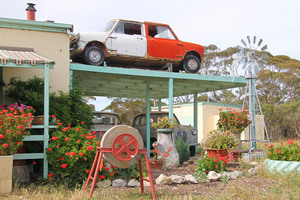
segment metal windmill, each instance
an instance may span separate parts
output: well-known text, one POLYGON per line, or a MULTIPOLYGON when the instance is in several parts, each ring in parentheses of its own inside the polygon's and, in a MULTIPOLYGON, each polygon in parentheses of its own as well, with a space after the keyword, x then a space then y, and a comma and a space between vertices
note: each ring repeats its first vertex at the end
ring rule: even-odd
POLYGON ((256 75, 263 66, 267 59, 266 54, 262 53, 267 49, 267 45, 263 45, 263 40, 259 39, 255 36, 247 36, 246 42, 243 38, 241 41, 243 46, 238 45, 238 49, 240 49, 240 52, 233 55, 234 65, 238 66, 242 66, 242 69, 245 70, 245 78, 248 80, 245 93, 245 97, 243 103, 243 108, 247 107, 246 104, 248 104, 249 118, 250 116, 251 123, 249 127, 249 152, 256 149, 256 142, 259 141, 259 142, 268 141, 270 145, 269 137, 265 123, 264 119, 262 119, 262 124, 256 123, 256 114, 263 116, 262 110, 256 89, 256 75), (267 140, 256 140, 256 131, 257 131, 256 127, 260 127, 258 126, 263 126, 266 134, 267 140))

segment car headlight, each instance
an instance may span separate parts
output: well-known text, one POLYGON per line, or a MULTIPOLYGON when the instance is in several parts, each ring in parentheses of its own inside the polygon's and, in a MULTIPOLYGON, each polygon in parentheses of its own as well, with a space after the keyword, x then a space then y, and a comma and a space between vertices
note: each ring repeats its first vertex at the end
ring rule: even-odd
POLYGON ((190 132, 194 135, 197 135, 198 131, 195 129, 194 129, 190 132))

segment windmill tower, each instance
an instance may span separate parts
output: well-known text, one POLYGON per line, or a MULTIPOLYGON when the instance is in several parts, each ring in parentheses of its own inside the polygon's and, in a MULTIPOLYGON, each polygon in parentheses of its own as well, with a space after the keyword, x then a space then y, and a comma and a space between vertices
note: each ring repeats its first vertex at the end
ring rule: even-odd
POLYGON ((247 36, 246 42, 243 38, 241 41, 243 46, 238 45, 238 49, 240 49, 240 52, 233 55, 234 65, 238 66, 242 66, 242 69, 245 70, 245 79, 248 80, 245 93, 245 97, 243 103, 243 108, 246 108, 249 113, 249 115, 251 122, 249 126, 249 140, 243 140, 245 141, 249 141, 249 152, 253 151, 257 149, 256 142, 262 142, 267 141, 270 145, 269 137, 265 123, 264 119, 262 118, 260 123, 255 116, 260 115, 263 117, 261 106, 256 89, 256 75, 261 68, 262 68, 264 63, 266 59, 266 54, 262 53, 267 49, 267 45, 262 46, 263 40, 259 39, 255 36, 251 37, 252 36, 247 36), (256 137, 257 133, 260 129, 260 131, 265 131, 266 136, 267 140, 263 139, 264 140, 257 140, 256 137), (258 128, 262 126, 264 128, 258 128))

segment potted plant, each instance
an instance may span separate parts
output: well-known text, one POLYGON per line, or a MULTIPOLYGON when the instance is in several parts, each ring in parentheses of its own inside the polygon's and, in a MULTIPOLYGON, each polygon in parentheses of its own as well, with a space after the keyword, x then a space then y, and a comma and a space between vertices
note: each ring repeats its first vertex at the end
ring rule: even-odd
POLYGON ((19 148, 23 145, 23 141, 24 137, 30 135, 30 132, 26 130, 26 125, 27 127, 28 122, 32 117, 32 113, 29 111, 34 109, 25 105, 21 106, 17 104, 13 104, 9 107, 1 106, 0 109, 0 164, 1 162, 0 169, 0 184, 1 182, 0 189, 0 193, 6 193, 11 191, 12 183, 13 154, 16 153, 19 148))
POLYGON ((223 131, 227 131, 233 134, 236 138, 240 140, 240 135, 244 130, 250 123, 247 113, 244 108, 239 111, 235 110, 231 108, 227 108, 227 111, 222 111, 222 108, 218 110, 220 110, 219 117, 217 124, 218 129, 223 131))
POLYGON ((174 127, 178 126, 178 124, 176 120, 174 119, 170 119, 167 117, 159 118, 161 117, 159 117, 156 123, 152 123, 151 126, 157 129, 157 132, 162 133, 172 133, 174 131, 174 127))
POLYGON ((213 156, 216 157, 220 157, 218 156, 225 157, 228 155, 228 150, 233 150, 238 146, 239 142, 229 131, 225 131, 219 130, 218 129, 216 130, 210 131, 207 138, 206 138, 204 142, 204 146, 207 148, 206 150, 209 157, 213 156))
POLYGON ((265 168, 270 170, 271 171, 283 172, 292 171, 296 171, 300 172, 300 146, 299 144, 294 142, 292 139, 288 139, 287 143, 282 143, 278 146, 274 147, 273 143, 269 147, 268 145, 267 158, 264 163, 265 164, 265 168))
POLYGON ((157 140, 159 145, 158 146, 163 156, 166 152, 170 155, 165 159, 165 166, 168 167, 175 167, 179 165, 179 155, 177 151, 174 143, 172 134, 174 130, 174 127, 178 126, 177 120, 173 119, 169 119, 168 117, 164 117, 162 118, 158 118, 157 122, 152 124, 151 126, 157 129, 157 140), (170 152, 167 150, 171 148, 174 151, 170 152))

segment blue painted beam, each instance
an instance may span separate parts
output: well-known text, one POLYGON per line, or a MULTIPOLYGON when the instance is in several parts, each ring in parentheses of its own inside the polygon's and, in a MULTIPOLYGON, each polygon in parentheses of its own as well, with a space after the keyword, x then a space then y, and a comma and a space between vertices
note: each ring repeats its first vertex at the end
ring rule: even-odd
POLYGON ((169 119, 173 119, 174 118, 173 115, 173 78, 169 78, 169 119))

